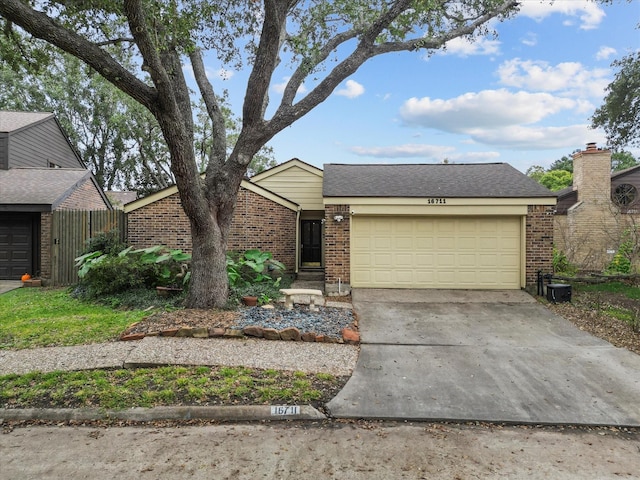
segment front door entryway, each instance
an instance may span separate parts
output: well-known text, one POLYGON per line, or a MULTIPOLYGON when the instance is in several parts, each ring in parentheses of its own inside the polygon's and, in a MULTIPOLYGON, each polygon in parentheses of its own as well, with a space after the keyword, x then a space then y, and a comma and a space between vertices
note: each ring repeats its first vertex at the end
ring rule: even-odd
POLYGON ((321 267, 322 257, 322 220, 301 220, 301 266, 316 267, 321 267))

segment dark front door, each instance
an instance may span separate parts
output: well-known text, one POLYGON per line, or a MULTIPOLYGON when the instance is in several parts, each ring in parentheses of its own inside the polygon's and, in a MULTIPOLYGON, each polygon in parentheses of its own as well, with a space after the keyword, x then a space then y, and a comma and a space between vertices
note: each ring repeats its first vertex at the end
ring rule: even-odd
POLYGON ((35 274, 32 269, 33 225, 33 220, 31 214, 0 214, 0 279, 4 279, 19 280, 24 273, 35 274))
POLYGON ((301 258, 302 266, 321 266, 322 254, 322 224, 321 220, 301 220, 301 238, 302 246, 301 258))

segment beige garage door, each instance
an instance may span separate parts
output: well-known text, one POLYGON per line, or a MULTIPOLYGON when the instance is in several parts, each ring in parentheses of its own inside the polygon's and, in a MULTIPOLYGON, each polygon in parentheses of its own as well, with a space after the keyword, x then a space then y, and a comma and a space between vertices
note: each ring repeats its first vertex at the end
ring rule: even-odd
POLYGON ((386 288, 502 289, 520 289, 520 217, 364 217, 353 216, 352 221, 351 246, 351 283, 353 287, 386 288))

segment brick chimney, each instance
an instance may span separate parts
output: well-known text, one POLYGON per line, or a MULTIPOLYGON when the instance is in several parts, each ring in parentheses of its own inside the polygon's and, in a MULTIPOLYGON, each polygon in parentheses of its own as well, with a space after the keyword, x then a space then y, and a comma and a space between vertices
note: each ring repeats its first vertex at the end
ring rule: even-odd
POLYGON ((573 155, 573 190, 578 190, 578 201, 587 203, 604 205, 610 203, 611 193, 611 151, 597 148, 596 143, 587 143, 586 150, 578 152, 573 155))

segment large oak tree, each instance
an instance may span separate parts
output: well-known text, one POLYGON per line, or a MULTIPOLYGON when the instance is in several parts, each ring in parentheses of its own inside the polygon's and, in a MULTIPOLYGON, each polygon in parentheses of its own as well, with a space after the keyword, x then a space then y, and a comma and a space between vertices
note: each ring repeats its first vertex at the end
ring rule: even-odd
POLYGON ((489 33, 488 21, 506 19, 517 10, 517 0, 262 0, 166 0, 1 0, 0 10, 5 32, 18 27, 82 60, 98 73, 149 110, 158 121, 170 153, 171 166, 184 210, 190 222, 193 245, 192 274, 187 303, 190 307, 222 306, 227 302, 226 245, 239 187, 253 157, 266 142, 326 100, 335 88, 369 59, 390 52, 439 49, 449 40, 459 37, 472 37, 489 33), (224 117, 212 84, 207 79, 203 56, 208 51, 238 69, 243 61, 250 69, 242 110, 242 127, 234 147, 228 152, 224 117), (212 149, 204 180, 199 175, 194 146, 194 117, 191 93, 182 68, 187 61, 192 67, 199 92, 213 126, 212 149), (289 62, 292 73, 279 103, 270 117, 266 115, 273 75, 281 60, 289 62), (116 49, 130 49, 140 61, 139 69, 128 68, 117 61, 116 49), (319 79, 306 95, 298 96, 299 87, 309 78, 319 79))

